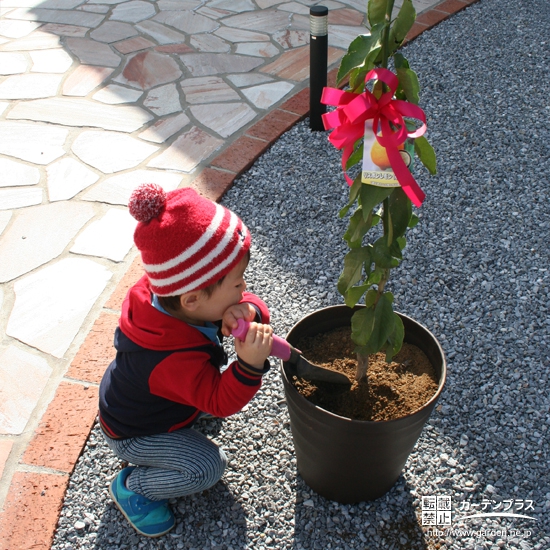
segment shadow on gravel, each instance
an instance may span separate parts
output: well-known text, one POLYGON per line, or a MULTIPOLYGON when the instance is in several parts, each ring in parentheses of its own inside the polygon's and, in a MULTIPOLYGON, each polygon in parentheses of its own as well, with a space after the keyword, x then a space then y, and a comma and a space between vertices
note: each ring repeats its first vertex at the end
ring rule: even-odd
POLYGON ((230 491, 223 479, 212 488, 201 493, 182 498, 171 504, 177 521, 175 529, 165 536, 153 539, 139 535, 129 526, 113 503, 109 502, 104 511, 93 548, 99 550, 110 550, 126 548, 189 548, 188 544, 202 548, 206 541, 212 541, 212 548, 227 548, 227 546, 216 546, 214 540, 231 540, 231 549, 238 550, 247 547, 246 514, 242 505, 230 491))
POLYGON ((352 505, 345 505, 324 499, 310 490, 297 473, 298 484, 296 489, 294 548, 318 549, 323 550, 327 540, 332 540, 335 548, 341 546, 353 548, 375 549, 390 548, 396 550, 428 550, 424 534, 414 511, 419 507, 414 505, 415 497, 410 493, 413 489, 401 475, 396 484, 387 494, 373 502, 364 502, 352 505))

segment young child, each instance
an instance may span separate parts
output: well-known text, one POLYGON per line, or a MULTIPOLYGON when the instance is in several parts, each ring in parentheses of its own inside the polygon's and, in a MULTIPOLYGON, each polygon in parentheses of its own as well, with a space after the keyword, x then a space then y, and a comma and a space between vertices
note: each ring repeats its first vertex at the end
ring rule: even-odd
POLYGON ((159 185, 145 184, 136 189, 129 200, 130 213, 139 221, 133 239, 140 251, 146 274, 130 289, 122 305, 122 313, 115 334, 116 357, 105 372, 100 386, 99 419, 107 443, 119 458, 135 465, 122 470, 110 485, 110 493, 116 505, 139 533, 152 537, 166 533, 176 524, 167 500, 195 493, 211 487, 221 478, 228 461, 223 450, 191 427, 202 414, 227 417, 241 410, 260 388, 262 376, 268 371, 272 337, 267 306, 256 296, 247 292, 243 275, 248 263, 251 238, 247 228, 235 214, 188 188, 165 193, 159 185), (234 339, 238 359, 220 373, 228 358, 221 345, 222 336, 229 336, 239 318, 252 323, 244 341, 234 339))

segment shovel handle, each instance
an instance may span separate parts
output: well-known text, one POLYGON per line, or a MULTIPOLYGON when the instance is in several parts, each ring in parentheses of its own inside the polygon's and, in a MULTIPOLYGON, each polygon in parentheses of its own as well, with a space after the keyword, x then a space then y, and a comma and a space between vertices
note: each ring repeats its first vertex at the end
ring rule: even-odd
MULTIPOLYGON (((291 346, 287 341, 273 333, 273 342, 270 356, 279 358, 287 361, 291 355, 291 346)), ((250 323, 242 319, 238 319, 238 324, 237 328, 233 329, 232 334, 235 337, 244 340, 249 329, 250 323)))

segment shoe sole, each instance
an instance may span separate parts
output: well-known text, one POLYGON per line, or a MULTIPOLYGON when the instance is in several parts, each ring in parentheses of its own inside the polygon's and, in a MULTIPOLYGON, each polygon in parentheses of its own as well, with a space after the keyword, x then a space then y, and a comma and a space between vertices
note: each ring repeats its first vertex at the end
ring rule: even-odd
POLYGON ((152 534, 146 533, 142 531, 137 527, 135 525, 127 514, 118 502, 115 496, 114 492, 112 488, 113 485, 116 481, 116 477, 109 486, 109 493, 113 501, 119 510, 134 529, 139 533, 144 536, 151 538, 157 538, 167 533, 173 529, 175 525, 175 521, 171 527, 166 530, 159 533, 152 534))

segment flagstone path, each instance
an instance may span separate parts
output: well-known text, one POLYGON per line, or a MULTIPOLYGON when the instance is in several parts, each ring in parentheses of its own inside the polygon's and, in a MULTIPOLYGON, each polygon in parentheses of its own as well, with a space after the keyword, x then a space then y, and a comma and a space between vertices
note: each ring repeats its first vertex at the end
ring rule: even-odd
MULTIPOLYGON (((309 6, 318 3, 329 8, 329 66, 335 68, 353 38, 362 32, 366 0, 329 0, 325 2, 262 0, 0 0, 0 330, 0 549, 49 548, 68 479, 95 418, 98 382, 110 356, 112 335, 123 294, 141 271, 132 240, 135 223, 125 208, 131 191, 142 182, 156 182, 167 190, 189 185, 217 201, 238 174, 246 169, 279 135, 306 115, 309 109, 309 6)), ((409 39, 476 0, 413 0, 419 16, 409 39)))

